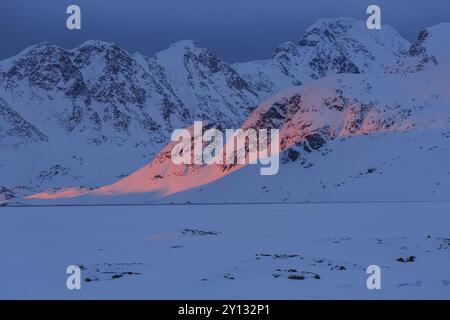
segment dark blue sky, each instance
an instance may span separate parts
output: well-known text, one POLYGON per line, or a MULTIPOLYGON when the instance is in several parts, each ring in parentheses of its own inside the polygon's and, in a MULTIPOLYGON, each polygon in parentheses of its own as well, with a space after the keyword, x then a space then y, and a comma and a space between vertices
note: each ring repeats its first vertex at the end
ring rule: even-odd
POLYGON ((390 24, 409 40, 415 39, 419 30, 424 27, 443 22, 450 22, 450 0, 444 0, 259 0, 0 0, 0 59, 15 55, 29 45, 46 41, 70 48, 74 47, 88 39, 97 39, 115 42, 131 52, 140 51, 147 54, 151 54, 165 48, 171 43, 184 39, 192 39, 197 41, 230 62, 269 57, 275 46, 285 41, 295 41, 309 25, 319 18, 345 16, 366 19, 366 9, 369 4, 379 4, 382 9, 382 23, 390 24), (66 9, 69 4, 79 4, 82 10, 83 31, 68 31, 65 26, 66 9))

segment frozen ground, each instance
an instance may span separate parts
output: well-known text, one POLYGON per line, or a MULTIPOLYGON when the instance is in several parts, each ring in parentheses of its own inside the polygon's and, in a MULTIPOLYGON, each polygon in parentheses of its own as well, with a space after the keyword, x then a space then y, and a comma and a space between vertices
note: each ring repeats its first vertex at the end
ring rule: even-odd
POLYGON ((212 205, 190 206, 117 206, 93 207, 0 207, 0 298, 77 299, 129 298, 172 299, 210 299, 214 298, 249 299, 355 298, 360 299, 403 298, 450 299, 450 203, 367 203, 361 204, 212 205), (82 289, 70 291, 66 288, 66 267, 72 264, 82 265, 82 289), (374 263, 382 268, 382 290, 367 290, 365 269, 374 263), (407 259, 412 256, 416 257, 413 262, 399 262, 398 258, 407 259))

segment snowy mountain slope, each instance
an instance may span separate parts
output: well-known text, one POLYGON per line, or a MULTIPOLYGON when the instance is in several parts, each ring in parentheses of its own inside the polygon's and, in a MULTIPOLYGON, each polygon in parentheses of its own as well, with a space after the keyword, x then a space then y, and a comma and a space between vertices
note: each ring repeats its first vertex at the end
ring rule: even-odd
POLYGON ((265 93, 267 97, 289 86, 297 86, 328 75, 344 73, 384 73, 388 68, 398 64, 407 54, 410 44, 393 29, 386 25, 380 30, 368 31, 365 22, 350 18, 340 18, 338 19, 322 19, 313 24, 303 35, 296 44, 290 42, 283 44, 276 49, 271 59, 267 60, 236 64, 236 68, 253 87, 259 92, 265 93))
POLYGON ((448 191, 450 187, 450 167, 446 160, 450 154, 450 96, 446 79, 450 69, 441 67, 432 71, 415 74, 408 77, 396 76, 354 76, 346 75, 325 78, 300 88, 295 88, 273 99, 259 107, 245 124, 243 128, 277 128, 281 130, 282 163, 279 174, 272 177, 259 177, 259 168, 250 166, 207 185, 163 199, 168 202, 216 202, 224 199, 223 190, 227 190, 226 202, 338 201, 429 200, 448 200, 448 191))
POLYGON ((448 299, 450 292, 450 241, 448 228, 450 203, 430 203, 334 204, 210 205, 73 207, 2 208, 0 218, 0 242, 2 251, 0 298, 5 299, 344 299, 448 299), (377 264, 382 268, 382 290, 367 290, 367 266, 377 264), (81 266, 81 290, 67 290, 65 269, 72 264, 81 266), (408 262, 397 261, 409 257, 416 257, 408 262))
MULTIPOLYGON (((447 199, 446 186, 449 169, 445 160, 448 155, 450 123, 450 97, 448 87, 448 56, 441 56, 441 64, 425 72, 406 75, 346 75, 325 78, 299 88, 294 88, 279 94, 256 109, 244 124, 242 128, 278 128, 281 132, 282 159, 285 164, 280 171, 285 173, 271 178, 259 177, 256 168, 245 168, 246 173, 237 172, 218 182, 217 172, 213 175, 210 168, 202 170, 208 171, 207 179, 202 178, 206 173, 191 176, 190 180, 207 183, 214 181, 212 186, 198 187, 193 191, 171 197, 163 201, 223 201, 223 190, 227 190, 227 201, 317 201, 346 199, 350 200, 391 199, 447 199), (348 177, 367 177, 377 170, 371 161, 373 150, 379 150, 380 159, 376 161, 382 166, 393 166, 393 170, 371 186, 364 187, 359 180, 349 179, 350 191, 340 192, 348 177), (311 196, 309 191, 300 194, 287 191, 298 185, 300 181, 304 181, 305 190, 318 181, 318 194, 311 196), (354 169, 353 148, 369 156, 357 166, 360 171, 354 169), (335 178, 336 171, 333 165, 337 157, 343 165, 339 170, 345 178, 335 178), (320 169, 314 168, 315 162, 324 163, 320 169), (282 193, 268 188, 278 185, 282 193), (339 187, 326 189, 326 183, 339 187), (379 183, 389 185, 393 188, 381 187, 379 183), (241 181, 248 182, 243 189, 241 181), (333 152, 334 143, 338 151, 333 152), (413 177, 410 172, 417 172, 413 177), (402 163, 398 167, 395 162, 402 163)), ((429 36, 437 42, 446 42, 441 29, 444 25, 439 26, 440 33, 430 32, 429 36)), ((424 50, 432 51, 433 47, 427 42, 423 42, 424 50)))
POLYGON ((397 65, 391 68, 391 71, 395 73, 408 72, 415 72, 450 63, 450 46, 446 40, 447 35, 450 28, 450 23, 441 23, 441 24, 424 29, 420 32, 417 40, 411 46, 408 52, 408 56, 397 64, 397 65))
MULTIPOLYGON (((119 181, 95 190, 65 190, 34 195, 32 199, 55 199, 82 195, 107 196, 122 196, 128 194, 142 194, 131 199, 144 202, 192 189, 188 193, 175 195, 161 201, 229 201, 317 201, 345 199, 349 201, 397 199, 416 200, 444 200, 448 198, 446 186, 450 183, 446 161, 450 151, 450 94, 446 83, 442 81, 450 71, 447 67, 410 75, 345 75, 331 76, 300 87, 295 87, 277 95, 256 109, 244 124, 242 128, 275 128, 280 130, 281 159, 283 163, 279 174, 272 177, 259 176, 259 167, 245 168, 241 165, 174 165, 169 154, 175 143, 170 144, 148 165, 119 181), (419 179, 406 188, 400 188, 413 177, 419 179), (360 162, 355 164, 355 152, 361 153, 360 162), (430 186, 437 184, 436 192, 430 194, 430 186), (366 181, 375 183, 370 187, 362 187, 366 181), (420 172, 412 176, 408 176, 411 170, 420 172), (383 188, 384 183, 395 188, 383 188), (372 151, 379 153, 376 158, 372 151)), ((107 198, 94 201, 123 201, 124 197, 111 200, 107 198)))

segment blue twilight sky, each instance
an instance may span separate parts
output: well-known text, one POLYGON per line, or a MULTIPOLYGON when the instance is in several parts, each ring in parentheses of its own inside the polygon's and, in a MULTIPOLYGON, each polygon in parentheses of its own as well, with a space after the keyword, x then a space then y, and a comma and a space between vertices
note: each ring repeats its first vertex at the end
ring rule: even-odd
POLYGON ((390 24, 409 40, 415 40, 419 29, 442 22, 450 22, 450 0, 444 0, 198 0, 0 0, 0 59, 15 55, 29 45, 44 41, 71 48, 89 39, 98 39, 114 42, 132 52, 140 51, 149 55, 165 48, 170 44, 181 39, 191 39, 197 41, 230 62, 270 57, 273 49, 282 42, 297 40, 304 30, 316 20, 325 17, 340 17, 345 16, 366 19, 366 9, 369 4, 379 4, 382 9, 382 23, 390 24), (76 4, 82 8, 82 31, 68 31, 65 26, 67 5, 76 4))

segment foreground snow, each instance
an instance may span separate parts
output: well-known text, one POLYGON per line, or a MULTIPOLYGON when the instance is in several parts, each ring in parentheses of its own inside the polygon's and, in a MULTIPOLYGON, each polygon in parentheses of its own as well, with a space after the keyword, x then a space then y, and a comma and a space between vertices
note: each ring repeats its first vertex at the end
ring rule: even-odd
POLYGON ((366 203, 362 204, 330 204, 264 205, 140 206, 0 208, 0 298, 60 298, 64 299, 91 298, 133 298, 172 299, 223 298, 242 299, 361 298, 365 299, 396 298, 450 298, 450 215, 450 203, 366 203), (93 281, 83 281, 81 290, 66 290, 66 267, 72 264, 83 265, 82 277, 93 281), (374 263, 382 268, 382 289, 370 291, 366 286, 366 267, 374 263), (415 262, 400 262, 395 260, 415 256, 415 262))

